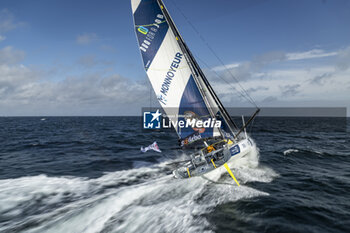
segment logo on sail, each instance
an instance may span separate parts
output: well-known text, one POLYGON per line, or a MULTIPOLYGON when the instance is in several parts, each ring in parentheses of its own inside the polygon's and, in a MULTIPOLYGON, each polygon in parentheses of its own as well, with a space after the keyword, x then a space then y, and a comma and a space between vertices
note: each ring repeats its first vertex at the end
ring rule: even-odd
POLYGON ((202 138, 200 134, 197 132, 189 136, 182 140, 181 140, 180 144, 181 146, 185 146, 193 142, 201 139, 202 138))
MULTIPOLYGON (((154 39, 158 30, 159 30, 161 22, 162 23, 166 21, 164 21, 160 20, 165 18, 164 17, 162 14, 158 14, 153 24, 147 25, 152 27, 149 29, 143 26, 139 26, 137 30, 141 33, 147 36, 144 38, 143 36, 143 42, 141 43, 140 50, 146 53, 149 47, 151 46, 152 42, 154 39)), ((148 67, 146 64, 146 69, 147 71, 148 67)))
POLYGON ((162 94, 158 94, 160 95, 157 95, 157 99, 162 103, 165 105, 166 105, 167 100, 166 99, 162 94))
MULTIPOLYGON (((174 77, 177 70, 178 69, 184 55, 178 52, 175 56, 165 77, 162 85, 160 91, 163 95, 162 94, 162 99, 165 100, 165 96, 167 96, 171 83, 174 77)), ((166 101, 163 101, 158 98, 160 102, 166 105, 166 101)))
POLYGON ((138 26, 138 31, 143 34, 146 35, 148 32, 149 31, 146 27, 140 26, 139 28, 138 26))

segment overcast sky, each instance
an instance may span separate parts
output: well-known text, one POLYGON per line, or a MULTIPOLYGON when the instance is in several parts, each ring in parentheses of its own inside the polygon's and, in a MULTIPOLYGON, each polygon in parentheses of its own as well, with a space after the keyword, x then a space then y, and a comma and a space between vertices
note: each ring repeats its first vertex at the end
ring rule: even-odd
MULTIPOLYGON (((215 0, 164 0, 174 20, 188 45, 198 59, 210 82, 223 101, 225 106, 251 106, 232 89, 238 86, 228 73, 207 47, 206 42, 212 47, 232 73, 239 79, 241 84, 261 107, 345 107, 350 108, 350 1, 346 0, 215 0), (187 20, 192 23, 201 36, 190 26, 187 20), (224 80, 218 78, 216 74, 220 75, 224 80)), ((143 68, 134 32, 130 0, 69 0, 0 0, 0 116, 85 115, 139 115, 142 107, 150 104, 150 85, 143 68)), ((156 99, 152 92, 152 105, 156 105, 156 99)))

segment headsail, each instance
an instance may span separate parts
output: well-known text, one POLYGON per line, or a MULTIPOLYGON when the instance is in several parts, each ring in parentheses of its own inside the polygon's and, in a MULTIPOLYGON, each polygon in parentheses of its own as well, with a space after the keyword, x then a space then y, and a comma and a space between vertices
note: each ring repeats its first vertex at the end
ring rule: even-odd
POLYGON ((191 115, 202 120, 215 117, 220 109, 218 102, 211 92, 205 82, 206 80, 193 63, 192 58, 187 48, 182 45, 183 41, 161 1, 157 0, 131 0, 136 33, 145 69, 159 101, 172 123, 180 138, 183 142, 188 143, 192 140, 219 136, 223 136, 222 129, 216 128, 209 128, 205 129, 191 128, 182 129, 177 126, 177 122, 186 116, 191 115))

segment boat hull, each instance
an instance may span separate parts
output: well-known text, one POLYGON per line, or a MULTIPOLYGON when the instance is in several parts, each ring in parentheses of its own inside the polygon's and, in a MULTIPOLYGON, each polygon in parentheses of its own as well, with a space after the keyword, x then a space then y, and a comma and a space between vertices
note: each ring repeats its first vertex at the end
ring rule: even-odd
POLYGON ((251 152, 253 148, 253 142, 248 138, 243 140, 242 140, 237 143, 233 144, 226 144, 220 153, 223 155, 221 159, 213 159, 209 156, 204 160, 200 163, 197 161, 193 160, 187 163, 183 166, 173 171, 174 177, 182 179, 187 178, 198 176, 203 176, 209 179, 212 179, 220 175, 225 169, 223 165, 227 163, 229 167, 232 167, 235 163, 237 161, 251 152))

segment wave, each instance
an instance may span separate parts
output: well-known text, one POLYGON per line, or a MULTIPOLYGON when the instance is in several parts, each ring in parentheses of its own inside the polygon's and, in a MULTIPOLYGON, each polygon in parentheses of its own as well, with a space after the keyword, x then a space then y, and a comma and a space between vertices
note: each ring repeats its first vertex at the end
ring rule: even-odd
POLYGON ((342 155, 341 152, 334 153, 332 154, 325 152, 321 151, 318 149, 296 149, 292 148, 284 151, 283 152, 284 155, 287 155, 295 153, 301 153, 312 154, 316 155, 320 157, 323 156, 327 156, 342 155))
POLYGON ((297 149, 288 149, 284 151, 283 154, 286 155, 293 153, 296 153, 300 151, 297 149))
POLYGON ((198 177, 182 180, 174 179, 171 175, 167 175, 166 165, 168 161, 149 167, 142 166, 133 169, 108 173, 96 179, 91 179, 75 177, 50 177, 43 175, 4 180, 0 180, 0 215, 3 216, 0 225, 0 232, 26 232, 30 233, 45 232, 82 232, 86 233, 103 232, 168 232, 172 231, 185 232, 212 231, 213 229, 203 214, 209 213, 218 205, 243 199, 269 195, 268 193, 257 190, 246 185, 250 182, 271 182, 277 175, 272 169, 259 166, 258 161, 259 155, 257 149, 231 168, 242 185, 237 187, 227 173, 221 174, 215 182, 198 177))

